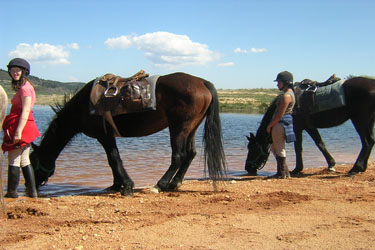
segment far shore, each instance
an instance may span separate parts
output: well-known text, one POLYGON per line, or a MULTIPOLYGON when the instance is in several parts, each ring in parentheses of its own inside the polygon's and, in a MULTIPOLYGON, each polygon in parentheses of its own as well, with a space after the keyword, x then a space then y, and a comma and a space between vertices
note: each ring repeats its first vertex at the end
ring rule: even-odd
MULTIPOLYGON (((253 98, 249 101, 239 97, 240 96, 236 96, 236 90, 233 90, 232 94, 228 95, 231 91, 226 90, 224 91, 219 90, 218 93, 219 94, 220 110, 221 113, 232 113, 255 114, 263 114, 271 101, 272 95, 267 95, 262 96, 261 94, 256 94, 260 100, 253 98)), ((47 95, 37 94, 37 99, 35 104, 38 105, 53 106, 57 104, 64 104, 65 94, 57 94, 47 95)), ((252 91, 251 89, 247 91, 252 91)))

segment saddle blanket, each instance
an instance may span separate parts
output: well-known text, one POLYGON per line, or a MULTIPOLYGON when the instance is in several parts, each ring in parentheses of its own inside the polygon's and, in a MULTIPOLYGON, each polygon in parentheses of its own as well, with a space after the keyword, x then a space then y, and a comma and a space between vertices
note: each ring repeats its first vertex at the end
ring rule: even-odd
MULTIPOLYGON (((341 107, 346 105, 344 91, 343 86, 344 80, 340 80, 332 84, 325 86, 317 88, 315 93, 314 93, 313 97, 309 96, 308 91, 304 91, 298 99, 300 103, 299 104, 300 107, 305 106, 309 106, 308 110, 311 114, 341 107)), ((302 111, 307 110, 306 108, 303 108, 302 111)))
POLYGON ((93 82, 90 99, 90 114, 95 115, 103 115, 103 112, 110 111, 112 116, 131 113, 141 112, 149 110, 156 110, 156 95, 155 93, 156 85, 159 75, 155 75, 153 76, 147 77, 140 81, 132 81, 120 86, 114 95, 109 97, 105 95, 109 88, 104 87, 102 82, 103 76, 99 77, 93 82))
POLYGON ((315 104, 312 112, 319 112, 337 108, 341 107, 346 105, 344 91, 343 86, 344 80, 341 80, 337 82, 323 87, 319 87, 317 90, 316 95, 315 104))

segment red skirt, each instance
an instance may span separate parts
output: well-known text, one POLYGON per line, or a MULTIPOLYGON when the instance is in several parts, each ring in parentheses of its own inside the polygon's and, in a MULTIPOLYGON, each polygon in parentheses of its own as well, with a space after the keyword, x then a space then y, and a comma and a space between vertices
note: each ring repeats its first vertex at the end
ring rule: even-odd
POLYGON ((16 144, 13 143, 13 139, 20 119, 20 114, 10 113, 5 119, 3 123, 3 128, 4 134, 2 146, 2 149, 4 153, 29 144, 35 140, 35 139, 41 135, 37 127, 33 116, 33 112, 31 111, 28 119, 22 133, 20 142, 16 144))

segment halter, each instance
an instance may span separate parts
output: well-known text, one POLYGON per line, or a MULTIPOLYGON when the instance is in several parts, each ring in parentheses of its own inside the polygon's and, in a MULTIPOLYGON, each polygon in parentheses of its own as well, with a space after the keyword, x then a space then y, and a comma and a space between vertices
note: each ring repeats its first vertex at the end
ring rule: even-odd
MULTIPOLYGON (((259 143, 257 143, 258 147, 260 152, 254 160, 246 160, 246 164, 256 165, 260 165, 257 168, 258 170, 262 169, 265 165, 267 161, 270 152, 270 148, 271 144, 270 143, 266 146, 266 150, 263 149, 263 147, 259 146, 259 143), (261 164, 258 164, 258 160, 259 162, 261 158, 262 159, 260 163, 261 164)), ((269 137, 268 135, 266 138, 266 142, 269 138, 269 137)))
POLYGON ((44 186, 47 182, 48 181, 48 177, 52 175, 54 171, 54 169, 47 169, 44 167, 43 166, 40 162, 39 158, 36 158, 35 161, 36 161, 35 163, 34 170, 37 170, 47 175, 47 176, 46 180, 43 181, 40 185, 40 186, 44 186))

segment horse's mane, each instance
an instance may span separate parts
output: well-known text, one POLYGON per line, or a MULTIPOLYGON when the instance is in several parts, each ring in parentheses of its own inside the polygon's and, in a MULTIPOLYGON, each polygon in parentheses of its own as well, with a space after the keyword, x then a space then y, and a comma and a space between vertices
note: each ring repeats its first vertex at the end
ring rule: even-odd
POLYGON ((259 139, 267 138, 269 136, 266 130, 268 125, 269 124, 276 109, 276 97, 271 103, 267 109, 263 117, 256 133, 256 138, 259 139))
POLYGON ((64 94, 64 98, 62 102, 57 102, 52 106, 53 105, 50 106, 57 116, 63 113, 67 110, 70 110, 73 105, 74 109, 78 103, 76 102, 80 102, 82 97, 87 94, 86 90, 87 92, 89 87, 91 90, 93 80, 88 83, 80 89, 77 89, 77 90, 70 93, 66 93, 64 94))
MULTIPOLYGON (((85 95, 87 95, 87 91, 90 91, 92 85, 92 81, 88 83, 85 86, 80 89, 75 91, 75 93, 66 93, 62 102, 57 102, 53 105, 50 105, 51 109, 54 111, 55 115, 54 117, 49 124, 48 128, 44 133, 42 136, 42 141, 46 135, 47 134, 51 132, 55 132, 61 124, 60 124, 59 120, 66 120, 63 118, 67 115, 71 116, 76 111, 78 111, 77 107, 80 107, 86 104, 81 101, 85 99, 85 95)), ((88 100, 90 99, 87 99, 87 106, 88 104, 88 100)))
POLYGON ((53 110, 55 114, 58 114, 70 100, 72 98, 72 94, 73 96, 79 91, 76 91, 72 93, 66 93, 64 94, 64 98, 62 102, 56 101, 54 105, 49 105, 52 110, 53 110))

